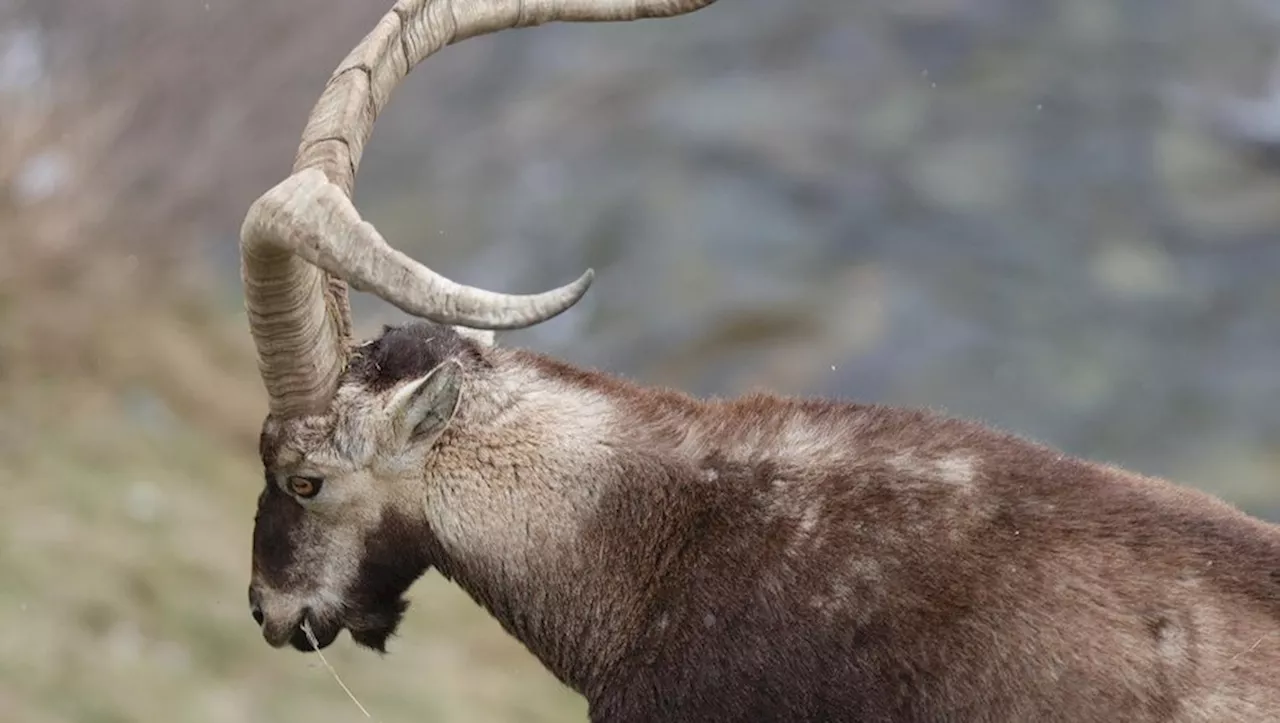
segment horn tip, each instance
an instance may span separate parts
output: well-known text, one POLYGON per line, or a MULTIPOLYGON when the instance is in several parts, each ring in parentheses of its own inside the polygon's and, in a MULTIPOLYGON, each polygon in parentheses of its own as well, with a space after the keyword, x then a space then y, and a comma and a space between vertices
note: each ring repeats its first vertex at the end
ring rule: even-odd
POLYGON ((586 294, 594 280, 595 273, 593 268, 587 268, 576 280, 562 287, 556 292, 560 299, 554 306, 556 310, 555 315, 562 313, 576 305, 586 294))
MULTIPOLYGON (((585 295, 594 280, 595 273, 593 268, 588 268, 575 280, 547 294, 555 299, 548 307, 544 307, 544 311, 536 316, 532 323, 540 323, 560 315, 575 306, 585 295)), ((530 325, 529 320, 523 320, 517 325, 521 327, 530 325)))
POLYGON ((583 297, 589 289, 594 280, 595 273, 593 268, 588 267, 577 279, 565 287, 566 293, 566 309, 578 303, 583 297))
POLYGON ((586 292, 594 280, 595 273, 593 268, 589 267, 571 284, 571 287, 581 289, 581 293, 579 297, 586 292))

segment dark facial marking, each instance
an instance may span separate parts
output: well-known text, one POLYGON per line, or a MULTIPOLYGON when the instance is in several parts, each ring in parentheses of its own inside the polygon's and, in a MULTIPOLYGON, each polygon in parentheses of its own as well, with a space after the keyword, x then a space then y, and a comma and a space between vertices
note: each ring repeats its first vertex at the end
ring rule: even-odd
POLYGON ((304 511, 300 505, 277 487, 269 470, 266 474, 266 484, 259 498, 253 533, 252 555, 254 569, 264 582, 277 590, 289 586, 295 557, 295 546, 292 533, 301 524, 304 511))
POLYGON ((415 522, 399 512, 387 509, 379 526, 364 536, 364 553, 354 585, 347 594, 349 612, 345 623, 357 644, 384 653, 387 640, 395 633, 409 605, 403 594, 428 568, 432 557, 433 537, 425 524, 415 522))

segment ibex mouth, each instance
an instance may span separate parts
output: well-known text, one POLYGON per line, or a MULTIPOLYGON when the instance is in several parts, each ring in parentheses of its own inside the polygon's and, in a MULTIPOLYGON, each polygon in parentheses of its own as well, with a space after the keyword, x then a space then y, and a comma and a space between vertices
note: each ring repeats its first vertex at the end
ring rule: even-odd
POLYGON ((321 650, 331 645, 343 628, 340 624, 320 622, 308 610, 303 613, 288 640, 289 644, 295 649, 301 652, 313 652, 321 650))
POLYGON ((287 644, 302 652, 312 652, 330 646, 344 627, 340 624, 321 621, 308 608, 292 619, 274 620, 265 616, 255 608, 254 613, 255 620, 259 621, 265 641, 273 648, 282 648, 287 644), (307 632, 309 628, 311 637, 307 632))

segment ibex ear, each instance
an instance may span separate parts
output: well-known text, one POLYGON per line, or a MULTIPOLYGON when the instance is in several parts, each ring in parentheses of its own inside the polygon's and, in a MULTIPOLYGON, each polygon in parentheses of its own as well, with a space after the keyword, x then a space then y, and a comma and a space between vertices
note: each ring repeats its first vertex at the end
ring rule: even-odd
POLYGON ((432 441, 444 431, 455 415, 459 403, 462 380, 462 368, 456 361, 446 361, 420 379, 409 384, 392 398, 388 406, 394 442, 401 446, 432 441))
POLYGON ((454 330, 461 336, 474 341, 485 347, 490 347, 495 345, 495 330, 476 329, 462 326, 453 326, 454 330))

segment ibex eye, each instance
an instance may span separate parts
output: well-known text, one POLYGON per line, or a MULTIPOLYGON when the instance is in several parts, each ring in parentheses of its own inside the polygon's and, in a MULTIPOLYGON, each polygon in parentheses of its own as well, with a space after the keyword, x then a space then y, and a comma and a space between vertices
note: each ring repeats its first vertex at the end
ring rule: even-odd
POLYGON ((290 476, 287 481, 288 486, 291 492, 295 495, 302 498, 310 498, 317 494, 320 490, 324 480, 318 477, 290 476))

